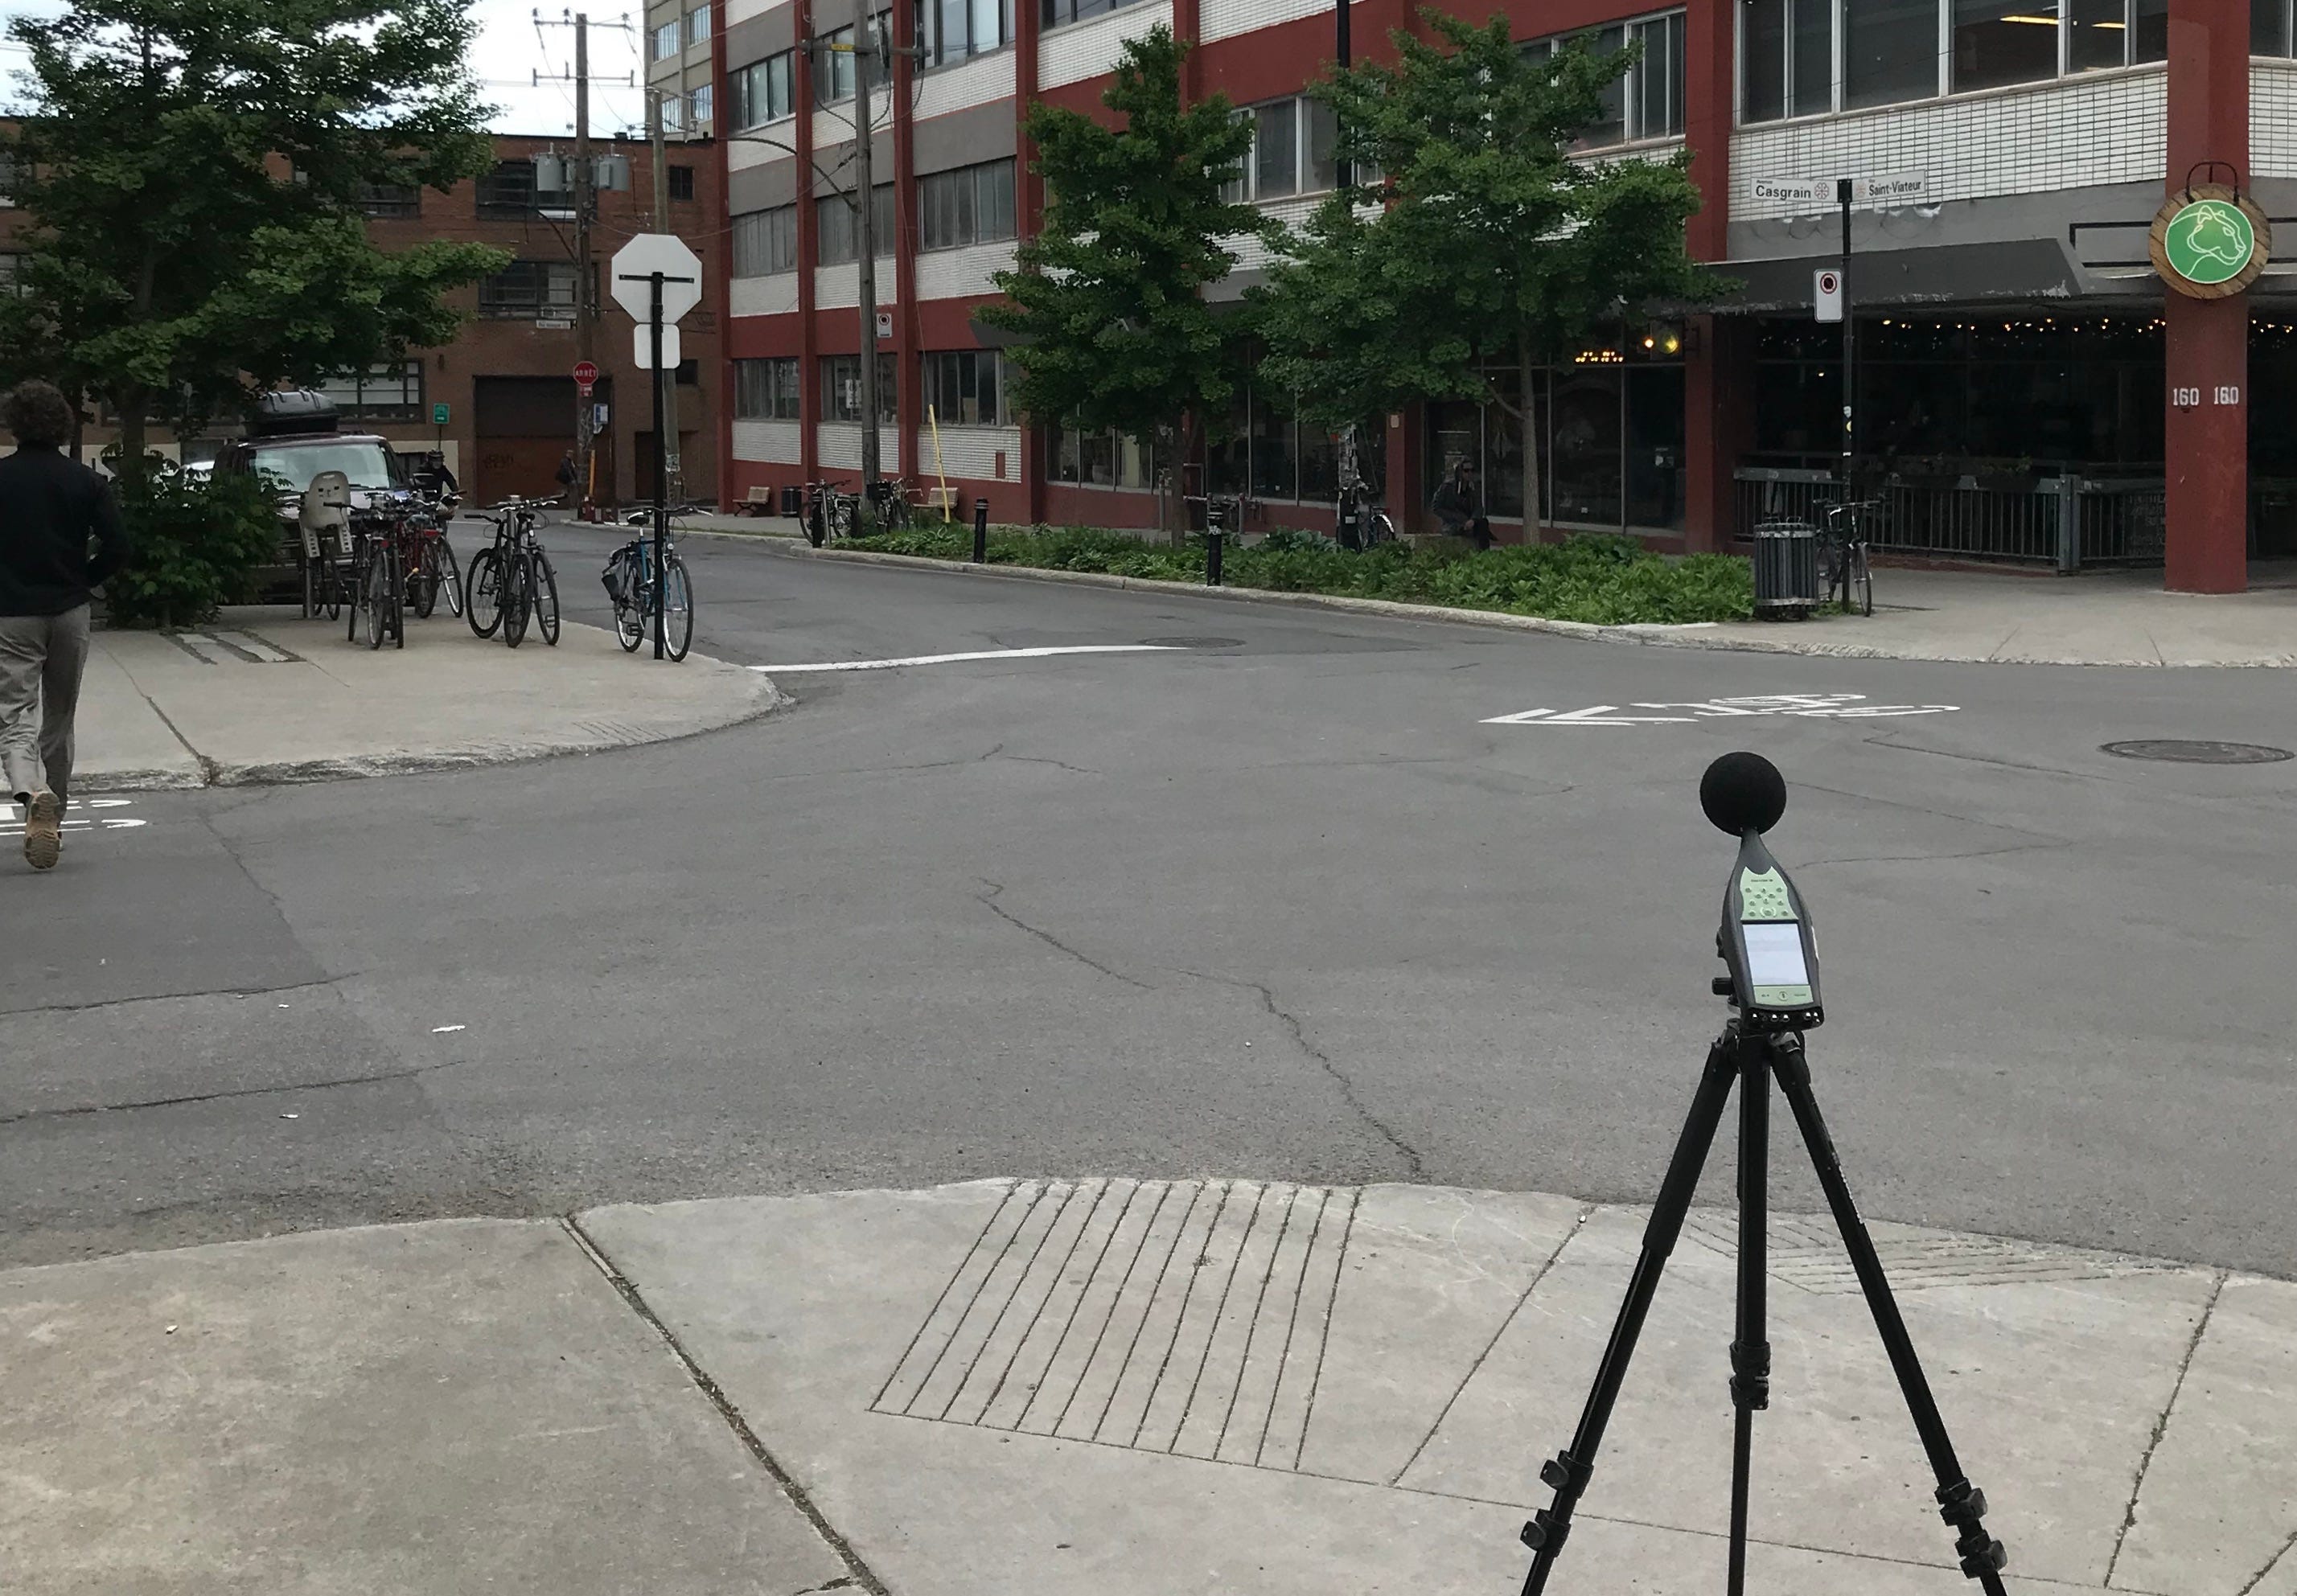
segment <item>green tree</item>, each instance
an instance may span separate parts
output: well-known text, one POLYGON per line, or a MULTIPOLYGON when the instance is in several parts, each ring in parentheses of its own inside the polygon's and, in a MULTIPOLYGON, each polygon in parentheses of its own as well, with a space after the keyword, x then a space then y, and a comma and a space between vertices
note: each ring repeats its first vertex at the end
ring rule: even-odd
POLYGON ((460 0, 77 0, 58 16, 16 16, 9 32, 31 53, 22 117, 6 143, 13 164, 12 197, 29 216, 19 298, 0 302, 0 375, 42 375, 77 393, 99 395, 121 419, 123 473, 141 473, 148 415, 189 429, 281 377, 307 383, 402 357, 408 347, 449 341, 459 317, 440 296, 501 266, 502 252, 471 243, 433 242, 387 255, 366 239, 359 202, 370 184, 445 186, 486 169, 491 159, 482 106, 463 62, 474 27, 460 0))
MULTIPOLYGON (((1015 396, 1021 409, 1037 422, 1151 438, 1165 465, 1191 457, 1208 415, 1225 415, 1236 384, 1234 350, 1203 292, 1238 264, 1232 243, 1270 230, 1258 210, 1227 197, 1252 146, 1252 129, 1219 95, 1184 105, 1180 74, 1190 45, 1161 25, 1127 44, 1102 103, 1115 115, 1113 127, 1072 110, 1033 104, 1025 123, 1047 189, 1042 232, 1019 248, 1017 268, 995 279, 1009 302, 984 309, 982 320, 1020 335, 1015 396)), ((1177 539, 1181 531, 1180 473, 1167 469, 1161 508, 1163 522, 1177 539)))
POLYGON ((1591 334, 1654 306, 1701 303, 1730 285, 1687 256, 1684 225, 1700 204, 1686 158, 1573 159, 1574 139, 1601 117, 1605 90, 1629 69, 1632 53, 1598 53, 1584 36, 1544 56, 1527 54, 1499 15, 1480 26, 1430 10, 1433 43, 1396 32, 1395 64, 1369 63, 1329 77, 1315 91, 1338 115, 1341 156, 1361 180, 1335 193, 1292 237, 1256 307, 1272 355, 1262 367, 1272 384, 1297 389, 1309 415, 1337 426, 1428 398, 1483 399, 1515 417, 1521 431, 1527 522, 1537 521, 1542 469, 1531 402, 1537 370, 1591 334), (1492 378, 1494 365, 1516 374, 1512 391, 1492 378))

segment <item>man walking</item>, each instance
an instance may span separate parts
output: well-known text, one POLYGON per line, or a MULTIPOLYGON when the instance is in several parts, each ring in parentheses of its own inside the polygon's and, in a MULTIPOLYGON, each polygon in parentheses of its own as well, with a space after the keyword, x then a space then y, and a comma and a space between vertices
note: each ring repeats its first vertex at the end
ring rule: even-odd
POLYGON ((20 384, 0 400, 0 422, 15 438, 16 452, 0 461, 0 776, 25 812, 24 856, 33 869, 46 870, 56 864, 73 760, 73 720, 89 642, 91 590, 125 565, 128 548, 117 503, 102 476, 61 452, 74 430, 72 406, 54 385, 35 380, 20 384))

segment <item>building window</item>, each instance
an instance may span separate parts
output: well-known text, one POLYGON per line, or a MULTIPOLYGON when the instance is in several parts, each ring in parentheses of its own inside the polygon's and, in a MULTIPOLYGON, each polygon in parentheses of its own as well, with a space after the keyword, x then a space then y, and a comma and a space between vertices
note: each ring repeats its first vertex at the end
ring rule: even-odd
POLYGON ((695 169, 689 165, 671 165, 668 169, 668 197, 673 202, 692 202, 696 197, 695 169))
POLYGON ((735 359, 735 417, 738 420, 796 420, 800 418, 799 364, 796 357, 735 359))
POLYGON ((737 129, 755 128, 794 115, 794 51, 786 51, 729 72, 729 113, 733 126, 737 129))
POLYGON ((665 91, 655 97, 660 124, 665 132, 679 133, 683 131, 685 121, 685 97, 675 92, 665 91))
MULTIPOLYGON (((832 266, 857 259, 858 212, 850 194, 839 193, 819 197, 816 202, 817 238, 817 266, 832 266)), ((895 216, 893 185, 877 185, 873 192, 872 221, 875 246, 880 256, 892 252, 895 243, 895 216)))
POLYGON ((1041 0, 1041 15, 1043 27, 1051 28, 1085 20, 1116 10, 1133 3, 1133 0, 1041 0))
POLYGON ((691 90, 687 95, 688 128, 697 128, 712 120, 713 103, 713 85, 704 84, 691 90))
MULTIPOLYGON (((2272 57, 2287 57, 2292 54, 2293 22, 2290 0, 2252 0, 2252 54, 2272 57)), ((2084 0, 2075 0, 2076 41, 2079 40, 2084 0)))
POLYGON ((373 218, 412 218, 420 215, 420 187, 414 185, 361 183, 358 202, 362 214, 373 218))
POLYGON ((936 424, 943 425, 1005 425, 1009 424, 1001 358, 995 350, 974 350, 925 354, 921 357, 922 396, 936 424))
POLYGON ((1156 463, 1148 441, 1116 432, 1083 432, 1072 429, 1047 432, 1045 454, 1046 481, 1083 486, 1146 489, 1157 486, 1156 463))
POLYGON ((476 193, 477 212, 482 218, 526 218, 539 210, 572 210, 574 196, 565 189, 538 190, 532 159, 504 160, 478 180, 476 193))
POLYGON ((737 278, 767 276, 796 271, 798 263, 797 210, 794 204, 737 215, 732 219, 732 275, 737 278))
POLYGON ((13 193, 16 184, 16 160, 13 152, 0 151, 0 209, 13 209, 16 203, 13 193))
POLYGON ((1016 237, 1014 160, 1006 159, 928 175, 918 179, 919 251, 954 249, 982 243, 1007 240, 1016 237))
MULTIPOLYGON (((1749 123, 1883 105, 2165 60, 2168 42, 2168 0, 1741 0, 1741 121, 1749 123)), ((2270 53, 2287 53, 2288 0, 2252 0, 2252 51, 2279 41, 2270 53)))
POLYGON ((686 43, 689 45, 700 44, 710 37, 712 29, 712 15, 709 6, 704 5, 688 13, 686 19, 686 43))
POLYGON ((671 19, 655 27, 650 38, 650 60, 660 61, 678 56, 682 49, 682 24, 679 19, 671 19))
POLYGON ((1239 110, 1237 116, 1254 123, 1253 152, 1245 160, 1241 177, 1225 190, 1231 203, 1272 199, 1331 189, 1336 180, 1337 120, 1333 112, 1322 103, 1303 96, 1239 110))
POLYGON ((30 294, 30 284, 25 280, 22 269, 24 257, 21 252, 0 253, 0 297, 22 298, 30 294))
POLYGON ((1014 39, 1014 0, 915 0, 916 38, 922 67, 941 64, 996 49, 1014 39))
MULTIPOLYGON (((1675 12, 1591 29, 1594 53, 1611 55, 1631 45, 1640 46, 1641 54, 1621 77, 1604 86, 1600 119, 1583 130, 1574 145, 1580 150, 1601 148, 1628 142, 1682 136, 1685 125, 1685 13, 1675 12)), ((1530 40, 1523 47, 1526 54, 1537 60, 1552 54, 1561 35, 1530 40)))
POLYGON ((325 380, 314 386, 332 400, 342 415, 378 420, 419 419, 424 415, 423 362, 411 358, 400 363, 379 367, 368 372, 325 380))
POLYGON ((575 314, 578 301, 576 268, 572 261, 515 260, 500 271, 482 280, 479 291, 480 316, 492 319, 537 319, 572 318, 575 314))
MULTIPOLYGON (((882 86, 887 80, 885 56, 865 41, 863 50, 853 50, 854 30, 851 25, 819 36, 811 45, 813 88, 816 103, 828 105, 854 97, 857 54, 867 57, 869 84, 874 87, 882 86)), ((891 12, 879 12, 874 20, 876 37, 891 37, 891 12)))
MULTIPOLYGON (((861 418, 860 356, 834 356, 819 358, 821 383, 821 416, 827 421, 859 424, 861 418)), ((896 420, 894 357, 888 353, 877 356, 877 408, 880 424, 890 424, 896 420)))

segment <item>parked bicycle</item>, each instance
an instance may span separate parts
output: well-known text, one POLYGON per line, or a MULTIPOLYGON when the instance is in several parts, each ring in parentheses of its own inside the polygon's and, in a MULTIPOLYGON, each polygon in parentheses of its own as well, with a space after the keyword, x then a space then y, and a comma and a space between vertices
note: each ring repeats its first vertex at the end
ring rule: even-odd
POLYGON ((1879 500, 1867 499, 1827 504, 1824 507, 1824 523, 1818 548, 1824 601, 1870 617, 1873 609, 1870 541, 1873 523, 1882 509, 1879 500))
POLYGON ((1340 545, 1350 549, 1365 550, 1395 540, 1396 531, 1393 522, 1371 487, 1361 475, 1357 458, 1355 430, 1352 425, 1338 434, 1338 472, 1340 484, 1336 506, 1336 529, 1340 545))
POLYGON ((349 612, 347 639, 377 651, 388 639, 402 649, 405 643, 405 579, 407 546, 402 543, 403 507, 383 490, 374 490, 379 497, 366 507, 354 508, 350 516, 352 540, 351 567, 344 605, 349 612))
POLYGON ((402 542, 405 562, 402 579, 408 603, 419 619, 429 619, 441 596, 445 597, 451 615, 461 617, 465 610, 462 570, 444 530, 458 500, 453 494, 440 493, 427 498, 417 494, 403 523, 402 542))
POLYGON ((555 571, 537 533, 542 510, 555 500, 528 498, 509 499, 476 514, 496 529, 492 544, 472 557, 467 573, 468 621, 475 636, 490 638, 499 630, 508 646, 516 647, 523 641, 531 621, 539 628, 547 644, 556 646, 560 638, 561 622, 555 571))
MULTIPOLYGON (((656 597, 656 555, 651 530, 642 531, 612 555, 601 576, 613 610, 616 637, 625 652, 635 652, 654 629, 656 597)), ((687 656, 692 637, 693 599, 691 579, 671 538, 664 537, 660 567, 664 575, 660 594, 665 657, 676 662, 687 656)))
POLYGON ((833 539, 853 536, 858 522, 859 497, 842 483, 826 479, 805 483, 803 523, 809 542, 818 548, 833 539))

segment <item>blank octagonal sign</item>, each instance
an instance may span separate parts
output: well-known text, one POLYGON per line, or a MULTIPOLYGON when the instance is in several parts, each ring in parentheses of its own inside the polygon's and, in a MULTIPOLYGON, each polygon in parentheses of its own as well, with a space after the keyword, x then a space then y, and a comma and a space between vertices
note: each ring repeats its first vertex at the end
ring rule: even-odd
POLYGON ((641 324, 652 319, 652 273, 663 273, 662 318, 666 325, 677 323, 701 300, 702 262, 682 239, 665 234, 642 234, 634 237, 613 255, 610 267, 612 295, 617 303, 641 324))

